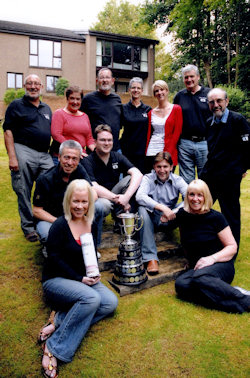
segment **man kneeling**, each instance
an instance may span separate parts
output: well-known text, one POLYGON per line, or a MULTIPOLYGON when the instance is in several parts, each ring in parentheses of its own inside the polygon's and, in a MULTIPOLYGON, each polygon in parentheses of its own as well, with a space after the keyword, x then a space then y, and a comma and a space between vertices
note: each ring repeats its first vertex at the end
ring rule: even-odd
POLYGON ((140 236, 142 253, 144 263, 148 263, 147 268, 147 272, 150 274, 158 274, 158 263, 157 250, 154 235, 154 231, 160 226, 168 227, 168 221, 173 220, 178 209, 183 206, 183 202, 177 205, 179 194, 181 194, 183 200, 185 196, 187 188, 187 183, 179 176, 172 173, 173 163, 171 156, 168 152, 159 152, 154 159, 153 169, 151 173, 144 175, 140 186, 136 195, 136 199, 139 205, 139 214, 142 215, 144 222, 143 226, 140 232, 140 236), (164 223, 161 222, 163 216, 164 218, 164 223))

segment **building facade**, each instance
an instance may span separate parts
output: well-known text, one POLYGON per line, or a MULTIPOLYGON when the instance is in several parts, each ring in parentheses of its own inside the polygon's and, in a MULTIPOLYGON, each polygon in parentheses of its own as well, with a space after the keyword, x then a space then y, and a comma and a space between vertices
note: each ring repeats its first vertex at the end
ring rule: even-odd
POLYGON ((115 78, 115 92, 127 92, 129 80, 136 75, 144 80, 144 95, 151 95, 151 89, 154 79, 154 65, 156 40, 92 31, 75 31, 4 21, 0 21, 0 47, 2 54, 0 65, 0 99, 2 100, 6 89, 13 88, 22 88, 24 78, 31 73, 37 74, 41 79, 44 85, 43 94, 54 96, 55 92, 55 85, 59 77, 67 78, 71 85, 78 85, 85 91, 91 91, 96 89, 96 74, 99 69, 106 66, 111 68, 115 78))

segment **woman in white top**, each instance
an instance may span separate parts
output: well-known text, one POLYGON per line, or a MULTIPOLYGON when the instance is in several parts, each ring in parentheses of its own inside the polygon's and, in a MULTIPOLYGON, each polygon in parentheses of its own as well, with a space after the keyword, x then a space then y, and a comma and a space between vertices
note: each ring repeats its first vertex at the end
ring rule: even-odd
POLYGON ((146 150, 146 162, 147 172, 150 172, 152 168, 155 155, 159 152, 166 151, 170 153, 175 167, 178 163, 177 156, 177 145, 182 129, 182 110, 180 106, 172 104, 168 101, 168 95, 169 91, 167 83, 162 80, 157 80, 152 87, 153 93, 158 102, 158 106, 151 110, 148 114, 148 121, 149 119, 148 128, 146 150))

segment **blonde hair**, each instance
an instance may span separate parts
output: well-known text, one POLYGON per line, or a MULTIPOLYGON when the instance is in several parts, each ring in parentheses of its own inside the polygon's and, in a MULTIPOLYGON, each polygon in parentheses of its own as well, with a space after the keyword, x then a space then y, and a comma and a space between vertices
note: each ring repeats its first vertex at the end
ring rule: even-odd
POLYGON ((210 210, 213 204, 213 200, 209 189, 207 185, 203 180, 199 179, 194 179, 188 186, 186 194, 184 200, 184 209, 188 212, 190 212, 190 208, 188 200, 188 195, 192 190, 196 190, 204 195, 204 203, 201 209, 202 212, 206 212, 210 210))
POLYGON ((84 217, 88 222, 92 223, 94 216, 94 197, 93 190, 89 183, 86 180, 82 179, 76 179, 71 182, 68 186, 65 193, 63 201, 63 207, 65 218, 68 222, 72 220, 72 215, 70 209, 70 203, 72 196, 75 191, 87 191, 88 193, 88 199, 89 203, 88 210, 84 217))
POLYGON ((168 93, 169 91, 168 85, 165 81, 161 80, 157 80, 153 83, 152 88, 153 93, 155 96, 155 87, 158 87, 162 89, 166 89, 168 93))

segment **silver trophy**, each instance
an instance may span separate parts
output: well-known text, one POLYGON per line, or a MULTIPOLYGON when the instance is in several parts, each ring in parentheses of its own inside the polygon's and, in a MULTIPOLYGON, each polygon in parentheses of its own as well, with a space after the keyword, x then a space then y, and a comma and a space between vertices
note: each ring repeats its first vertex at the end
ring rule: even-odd
POLYGON ((133 285, 139 285, 147 280, 147 275, 144 266, 140 247, 140 243, 132 238, 133 235, 142 228, 143 224, 143 218, 137 214, 131 213, 123 213, 117 216, 121 221, 120 225, 122 234, 126 237, 120 244, 113 278, 112 280, 117 284, 130 286, 133 285))

